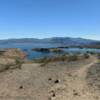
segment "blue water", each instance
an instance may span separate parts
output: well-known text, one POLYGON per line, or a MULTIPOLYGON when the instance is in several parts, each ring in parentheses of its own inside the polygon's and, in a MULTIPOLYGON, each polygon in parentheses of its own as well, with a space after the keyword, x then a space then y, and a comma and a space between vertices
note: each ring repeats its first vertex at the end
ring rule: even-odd
POLYGON ((47 43, 43 44, 44 43, 10 43, 6 44, 0 44, 0 48, 15 48, 26 49, 39 48, 43 47, 44 48, 56 47, 59 46, 59 45, 47 43))
POLYGON ((18 48, 24 51, 27 55, 28 59, 40 58, 41 57, 46 57, 54 55, 55 54, 49 53, 40 52, 32 51, 32 48, 49 48, 61 46, 59 45, 47 43, 43 44, 44 43, 10 43, 8 44, 0 44, 0 48, 18 48))
MULTIPOLYGON (((0 44, 0 48, 18 48, 22 50, 26 53, 27 53, 27 57, 30 59, 38 58, 43 57, 53 56, 55 54, 51 53, 45 53, 47 52, 43 53, 45 52, 40 52, 32 51, 32 48, 42 48, 40 47, 44 48, 48 48, 62 46, 60 45, 47 43, 43 44, 44 43, 12 43, 8 44, 0 44)), ((100 49, 92 49, 82 48, 84 49, 76 48, 67 48, 62 50, 66 51, 65 52, 65 53, 69 52, 67 53, 76 53, 81 52, 79 53, 84 53, 88 51, 93 52, 99 52, 100 54, 100 49)))

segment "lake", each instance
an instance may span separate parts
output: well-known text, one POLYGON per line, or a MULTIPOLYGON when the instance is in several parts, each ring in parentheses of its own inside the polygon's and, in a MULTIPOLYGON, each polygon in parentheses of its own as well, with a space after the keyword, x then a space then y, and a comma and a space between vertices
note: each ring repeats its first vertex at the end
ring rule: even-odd
MULTIPOLYGON (((42 43, 11 43, 9 44, 0 44, 0 48, 18 48, 22 50, 26 53, 27 53, 27 57, 30 59, 38 58, 42 57, 46 57, 56 55, 53 53, 40 52, 32 51, 32 48, 47 48, 58 47, 62 45, 55 44, 45 43, 46 44, 42 43)), ((84 49, 78 48, 66 48, 62 50, 66 51, 65 52, 65 53, 69 52, 67 53, 80 53, 78 52, 83 53, 84 53, 88 51, 93 52, 97 52, 98 53, 99 52, 100 54, 100 49, 92 49, 82 48, 84 49)))

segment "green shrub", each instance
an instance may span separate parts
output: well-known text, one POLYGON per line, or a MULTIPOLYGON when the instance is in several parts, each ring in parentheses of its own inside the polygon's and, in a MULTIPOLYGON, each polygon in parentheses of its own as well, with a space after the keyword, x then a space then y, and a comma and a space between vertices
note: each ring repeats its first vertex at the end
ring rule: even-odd
POLYGON ((68 61, 77 61, 78 59, 78 55, 76 54, 72 55, 71 54, 68 58, 68 61))
POLYGON ((15 59, 16 67, 20 69, 21 69, 21 67, 24 62, 21 58, 17 58, 15 59))
POLYGON ((97 56, 98 59, 100 59, 100 53, 98 53, 97 56))
POLYGON ((4 54, 5 51, 0 51, 0 56, 4 54))
POLYGON ((88 59, 90 57, 88 53, 85 53, 84 56, 85 59, 88 59))

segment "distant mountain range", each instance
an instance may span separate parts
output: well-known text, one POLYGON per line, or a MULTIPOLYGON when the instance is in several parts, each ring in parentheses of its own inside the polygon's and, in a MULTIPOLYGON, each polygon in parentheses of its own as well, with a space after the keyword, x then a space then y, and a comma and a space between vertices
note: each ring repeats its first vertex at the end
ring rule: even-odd
POLYGON ((0 44, 16 43, 51 43, 55 44, 68 45, 91 45, 89 44, 93 45, 91 44, 96 44, 100 45, 100 41, 87 39, 80 38, 76 38, 64 37, 54 37, 52 38, 39 39, 33 38, 29 38, 15 39, 10 39, 0 40, 0 44))

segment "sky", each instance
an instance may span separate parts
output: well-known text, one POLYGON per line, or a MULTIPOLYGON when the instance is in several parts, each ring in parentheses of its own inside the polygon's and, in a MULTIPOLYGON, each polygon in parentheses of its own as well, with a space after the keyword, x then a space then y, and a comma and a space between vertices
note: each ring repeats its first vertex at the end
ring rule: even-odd
POLYGON ((39 38, 58 37, 79 37, 91 39, 100 40, 100 0, 0 0, 0 39, 11 38, 39 38))

